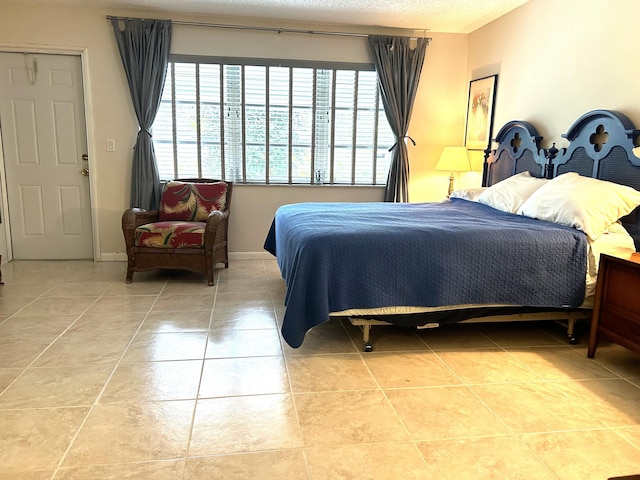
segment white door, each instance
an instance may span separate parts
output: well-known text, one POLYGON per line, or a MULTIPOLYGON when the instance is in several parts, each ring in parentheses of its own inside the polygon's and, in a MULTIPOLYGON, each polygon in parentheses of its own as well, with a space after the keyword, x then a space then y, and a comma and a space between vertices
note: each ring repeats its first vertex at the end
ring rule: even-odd
POLYGON ((0 128, 2 132, 12 250, 14 259, 93 259, 92 231, 89 186, 81 60, 80 56, 12 53, 0 53, 0 128))

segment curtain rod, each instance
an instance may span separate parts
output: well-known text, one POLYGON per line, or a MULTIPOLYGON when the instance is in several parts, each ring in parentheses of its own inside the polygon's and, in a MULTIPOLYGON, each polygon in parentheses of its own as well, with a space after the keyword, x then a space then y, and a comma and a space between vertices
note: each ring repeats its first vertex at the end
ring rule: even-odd
MULTIPOLYGON (((275 27, 268 27, 228 24, 222 24, 198 22, 178 21, 171 20, 172 24, 178 25, 199 27, 220 28, 247 30, 265 31, 279 33, 313 34, 320 35, 359 37, 368 37, 369 34, 349 32, 338 32, 315 30, 308 30, 287 28, 275 27)), ((134 18, 130 17, 122 17, 107 15, 107 21, 113 18, 122 20, 134 18)), ((427 29, 407 29, 405 30, 417 31, 421 30, 426 33, 427 29)), ((428 44, 431 40, 431 37, 420 37, 426 39, 428 44)), ((142 18, 135 18, 138 20, 145 20, 142 18)), ((392 28, 390 27, 381 27, 384 28, 392 28)), ((414 36, 413 38, 419 38, 414 36)))

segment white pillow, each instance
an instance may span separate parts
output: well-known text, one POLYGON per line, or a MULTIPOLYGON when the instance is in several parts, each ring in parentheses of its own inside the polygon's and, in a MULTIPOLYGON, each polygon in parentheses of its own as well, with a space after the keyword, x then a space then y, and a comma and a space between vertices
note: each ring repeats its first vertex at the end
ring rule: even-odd
POLYGON ((459 198, 471 201, 477 202, 479 197, 488 187, 478 187, 476 188, 465 188, 456 190, 451 193, 450 198, 459 198))
POLYGON ((591 178, 581 176, 574 172, 570 172, 561 175, 549 181, 542 187, 532 194, 522 206, 518 213, 533 218, 549 221, 576 228, 586 233, 591 240, 595 240, 620 218, 632 212, 640 203, 640 192, 631 187, 591 178))
POLYGON ((478 198, 478 202, 485 204, 499 210, 510 213, 517 213, 524 202, 536 191, 544 185, 547 181, 546 179, 532 177, 529 171, 526 171, 507 178, 486 189, 478 198))

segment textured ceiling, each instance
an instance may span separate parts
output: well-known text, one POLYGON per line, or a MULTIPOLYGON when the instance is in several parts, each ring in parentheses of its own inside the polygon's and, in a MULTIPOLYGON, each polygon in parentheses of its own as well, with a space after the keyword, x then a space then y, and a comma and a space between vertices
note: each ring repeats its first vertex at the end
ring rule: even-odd
POLYGON ((0 4, 5 3, 64 5, 104 7, 115 9, 143 9, 166 13, 177 12, 225 16, 260 18, 272 20, 359 26, 378 26, 452 33, 469 33, 527 2, 529 0, 88 0, 0 0, 0 4))

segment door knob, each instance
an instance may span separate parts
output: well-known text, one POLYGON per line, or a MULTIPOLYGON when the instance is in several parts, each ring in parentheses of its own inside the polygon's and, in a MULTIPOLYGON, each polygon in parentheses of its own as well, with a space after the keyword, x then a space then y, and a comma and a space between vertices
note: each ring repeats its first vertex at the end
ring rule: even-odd
POLYGON ((89 169, 87 168, 83 168, 80 173, 84 176, 88 176, 89 174, 89 169))

